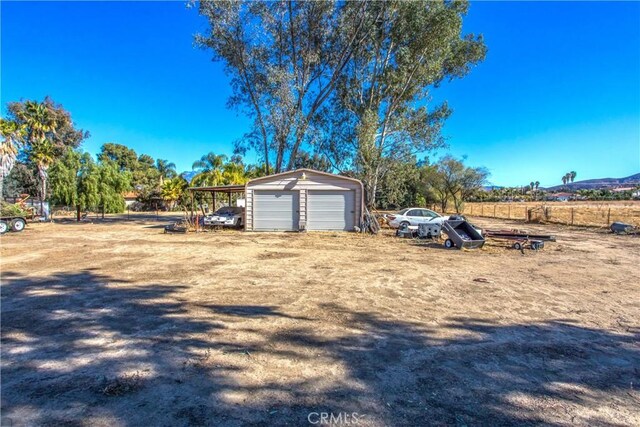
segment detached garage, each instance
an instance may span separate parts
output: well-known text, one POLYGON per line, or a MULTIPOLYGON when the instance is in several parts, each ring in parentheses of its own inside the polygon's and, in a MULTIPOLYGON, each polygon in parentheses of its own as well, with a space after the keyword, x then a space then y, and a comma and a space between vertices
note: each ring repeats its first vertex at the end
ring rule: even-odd
POLYGON ((245 230, 250 231, 298 231, 307 230, 330 231, 353 231, 355 226, 360 226, 363 208, 363 188, 361 182, 356 179, 308 169, 296 170, 255 179, 246 183, 245 200, 245 230))

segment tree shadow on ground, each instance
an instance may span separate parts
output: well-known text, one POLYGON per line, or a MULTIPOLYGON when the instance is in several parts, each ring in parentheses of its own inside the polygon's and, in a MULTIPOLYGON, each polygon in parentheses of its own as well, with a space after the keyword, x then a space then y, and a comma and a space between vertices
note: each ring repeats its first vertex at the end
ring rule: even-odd
POLYGON ((363 425, 501 425, 589 423, 594 424, 634 424, 640 397, 635 388, 640 380, 640 353, 637 327, 620 334, 587 328, 564 321, 529 324, 503 325, 477 319, 454 318, 435 327, 383 317, 378 313, 349 311, 336 304, 321 304, 315 310, 334 317, 335 322, 291 314, 281 307, 256 305, 193 305, 183 293, 190 288, 184 285, 134 284, 88 271, 61 273, 45 279, 34 279, 4 272, 2 291, 2 413, 17 425, 75 425, 98 424, 121 425, 306 425, 310 412, 359 413, 363 425), (291 375, 270 375, 277 365, 299 369, 291 375))
MULTIPOLYGON (((564 320, 535 324, 501 325, 479 319, 453 318, 435 328, 426 328, 422 325, 381 319, 377 314, 346 312, 348 323, 354 333, 337 340, 325 340, 308 330, 298 330, 280 338, 305 347, 312 346, 323 349, 347 367, 349 377, 364 385, 364 389, 354 400, 361 400, 363 405, 348 405, 340 410, 373 414, 374 419, 382 420, 384 425, 449 424, 489 425, 564 424, 568 422, 601 423, 597 409, 582 411, 583 407, 616 410, 626 408, 615 422, 624 424, 638 421, 637 405, 640 399, 636 386, 640 380, 640 328, 629 328, 626 334, 615 334, 605 331, 578 326, 564 320), (444 329, 455 333, 455 337, 442 337, 444 329)), ((345 312, 338 305, 327 304, 322 309, 337 312, 345 312)), ((336 390, 336 402, 353 390, 336 390)))
POLYGON ((269 316, 281 317, 285 318, 303 320, 311 320, 307 317, 289 315, 279 310, 278 307, 272 306, 240 305, 223 305, 210 304, 206 305, 200 305, 217 313, 230 316, 252 317, 261 318, 269 316))
POLYGON ((177 212, 169 214, 165 213, 157 216, 152 212, 147 212, 143 213, 137 212, 129 215, 125 213, 123 214, 107 214, 104 219, 99 215, 91 214, 82 220, 78 222, 75 216, 59 216, 52 219, 56 224, 67 225, 94 224, 110 225, 121 224, 131 224, 148 225, 155 222, 158 225, 151 225, 145 228, 162 228, 167 224, 173 223, 184 219, 184 213, 177 212))

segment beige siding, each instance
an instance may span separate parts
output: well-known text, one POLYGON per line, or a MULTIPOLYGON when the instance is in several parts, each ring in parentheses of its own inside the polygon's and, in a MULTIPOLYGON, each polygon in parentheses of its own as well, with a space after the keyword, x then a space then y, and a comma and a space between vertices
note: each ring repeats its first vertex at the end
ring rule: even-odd
POLYGON ((300 211, 299 216, 300 220, 301 228, 306 228, 307 214, 307 190, 305 189, 301 189, 300 192, 300 196, 299 200, 300 206, 300 211))
POLYGON ((309 190, 353 190, 355 194, 356 205, 354 223, 359 225, 363 209, 362 200, 362 188, 360 182, 336 175, 327 175, 316 173, 312 171, 303 171, 306 175, 306 179, 301 179, 302 171, 293 171, 287 174, 270 177, 261 178, 247 183, 245 196, 246 210, 245 225, 246 223, 246 230, 253 230, 254 226, 253 220, 255 216, 253 199, 254 195, 254 191, 267 190, 279 190, 300 191, 300 223, 305 225, 308 217, 307 212, 307 195, 309 190))
POLYGON ((251 230, 253 227, 253 196, 252 191, 247 189, 245 193, 245 230, 251 230))

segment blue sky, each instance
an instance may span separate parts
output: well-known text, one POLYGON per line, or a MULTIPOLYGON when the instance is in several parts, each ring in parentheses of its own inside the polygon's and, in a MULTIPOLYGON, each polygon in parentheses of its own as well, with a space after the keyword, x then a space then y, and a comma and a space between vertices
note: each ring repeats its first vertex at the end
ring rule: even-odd
MULTIPOLYGON (((434 101, 447 100, 454 111, 445 128, 450 152, 457 156, 466 155, 468 164, 490 168, 494 185, 521 185, 538 179, 544 187, 558 184, 565 171, 576 170, 580 179, 625 176, 640 172, 640 2, 473 2, 465 22, 466 31, 484 34, 489 51, 486 59, 465 78, 448 83, 433 91, 434 101)), ((247 130, 249 121, 225 107, 231 89, 219 63, 210 62, 210 53, 194 48, 192 35, 205 28, 204 20, 182 2, 61 2, 1 2, 1 100, 3 111, 7 102, 22 99, 41 99, 47 94, 70 110, 77 125, 93 134, 83 147, 94 154, 104 142, 119 142, 151 156, 173 160, 180 170, 190 170, 192 163, 208 151, 231 154, 233 142, 247 130)))

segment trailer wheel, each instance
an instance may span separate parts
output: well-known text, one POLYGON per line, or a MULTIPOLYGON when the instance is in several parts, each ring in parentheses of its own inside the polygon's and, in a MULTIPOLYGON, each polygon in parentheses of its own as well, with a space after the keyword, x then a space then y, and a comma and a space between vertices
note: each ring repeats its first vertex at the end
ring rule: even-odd
POLYGON ((455 247, 455 246, 454 242, 450 239, 446 239, 444 243, 444 246, 449 249, 455 247))
POLYGON ((12 230, 12 231, 17 232, 23 231, 26 225, 25 221, 21 218, 16 218, 11 221, 10 226, 12 230))
POLYGON ((518 250, 522 250, 522 244, 519 242, 515 242, 513 245, 513 249, 518 250))
POLYGON ((0 221, 0 234, 2 234, 6 233, 9 229, 9 228, 8 224, 4 221, 0 221))

